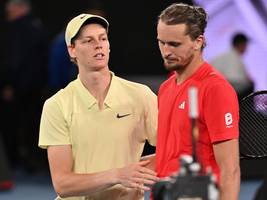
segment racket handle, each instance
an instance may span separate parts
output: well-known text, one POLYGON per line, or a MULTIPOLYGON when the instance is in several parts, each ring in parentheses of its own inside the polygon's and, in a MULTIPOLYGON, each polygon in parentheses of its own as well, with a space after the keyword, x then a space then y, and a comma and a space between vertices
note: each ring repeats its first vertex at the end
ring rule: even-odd
POLYGON ((189 117, 194 119, 198 118, 198 91, 196 87, 190 87, 188 92, 189 94, 189 117))
POLYGON ((196 143, 198 136, 197 117, 198 119, 198 91, 196 87, 190 87, 188 91, 189 99, 189 116, 191 120, 192 136, 192 152, 193 162, 195 162, 197 161, 196 148, 196 143))

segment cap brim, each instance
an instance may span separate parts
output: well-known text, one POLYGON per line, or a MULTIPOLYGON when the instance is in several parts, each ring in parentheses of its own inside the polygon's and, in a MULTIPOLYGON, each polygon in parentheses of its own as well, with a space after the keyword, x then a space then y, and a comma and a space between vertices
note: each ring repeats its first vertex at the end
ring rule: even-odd
POLYGON ((65 36, 66 44, 69 45, 71 44, 71 40, 75 37, 76 37, 82 26, 86 25, 87 24, 95 23, 99 24, 105 28, 108 32, 108 28, 109 24, 108 21, 104 18, 100 16, 87 14, 82 14, 72 19, 68 24, 66 30, 65 36))

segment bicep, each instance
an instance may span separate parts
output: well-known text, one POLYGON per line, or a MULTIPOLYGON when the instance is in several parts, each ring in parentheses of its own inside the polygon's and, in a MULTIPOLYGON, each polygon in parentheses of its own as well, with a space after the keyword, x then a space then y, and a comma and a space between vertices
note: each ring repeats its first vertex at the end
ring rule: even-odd
POLYGON ((56 146, 49 146, 47 150, 48 154, 48 158, 50 170, 53 182, 58 182, 60 178, 64 176, 66 174, 68 174, 72 172, 73 164, 73 159, 72 154, 71 145, 58 145, 56 146))
POLYGON ((228 168, 235 167, 239 166, 239 148, 238 139, 230 139, 232 140, 228 140, 220 142, 213 144, 214 153, 216 161, 220 168, 220 170, 223 170, 228 168))

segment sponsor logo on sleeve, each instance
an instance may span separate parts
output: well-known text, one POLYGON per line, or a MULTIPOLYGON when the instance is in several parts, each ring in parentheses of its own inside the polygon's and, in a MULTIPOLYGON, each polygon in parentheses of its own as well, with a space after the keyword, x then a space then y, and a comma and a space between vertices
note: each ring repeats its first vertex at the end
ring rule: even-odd
POLYGON ((233 127, 233 118, 231 113, 226 113, 225 116, 225 120, 226 128, 230 128, 233 127))

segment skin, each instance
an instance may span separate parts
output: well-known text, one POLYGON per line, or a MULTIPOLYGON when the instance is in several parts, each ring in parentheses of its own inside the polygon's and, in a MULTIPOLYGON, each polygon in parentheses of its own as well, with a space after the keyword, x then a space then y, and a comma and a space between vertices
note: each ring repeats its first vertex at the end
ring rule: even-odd
POLYGON ((147 168, 151 170, 155 171, 156 159, 156 158, 155 154, 151 154, 146 156, 141 157, 140 161, 144 161, 149 160, 150 161, 146 167, 147 168))
POLYGON ((158 33, 158 41, 159 47, 162 57, 164 61, 165 68, 169 71, 175 71, 179 75, 177 78, 177 83, 182 82, 195 72, 200 65, 204 62, 201 56, 201 47, 203 43, 204 38, 201 34, 196 40, 192 41, 188 35, 185 35, 186 28, 185 24, 167 25, 161 21, 159 21, 157 29, 158 33))
MULTIPOLYGON (((135 188, 145 190, 151 190, 147 185, 153 185, 158 179, 154 171, 147 168, 147 166, 151 163, 150 159, 145 160, 137 163, 133 163, 121 168, 116 168, 95 173, 85 174, 78 174, 73 171, 73 157, 71 145, 64 145, 60 146, 48 146, 48 157, 52 180, 55 190, 61 197, 80 196, 86 196, 113 186, 119 184, 127 188, 135 188)), ((88 24, 81 28, 80 34, 76 41, 70 46, 68 46, 69 55, 76 60, 78 66, 80 79, 83 84, 94 97, 98 100, 99 109, 103 109, 103 103, 110 85, 111 77, 108 65, 110 47, 106 31, 100 24, 88 24)))
POLYGON ((247 43, 245 42, 243 43, 241 43, 235 46, 234 47, 239 54, 241 55, 245 54, 245 53, 247 49, 247 43))
POLYGON ((68 49, 69 53, 72 58, 75 58, 78 66, 80 79, 84 85, 94 97, 98 100, 100 109, 102 109, 104 100, 108 91, 110 82, 111 82, 111 77, 108 66, 109 55, 110 47, 106 31, 101 25, 97 24, 91 24, 83 27, 80 34, 78 38, 73 45, 69 46, 68 49))
MULTIPOLYGON (((198 36, 195 40, 191 40, 190 36, 185 34, 186 30, 186 25, 184 24, 168 25, 160 20, 157 27, 157 36, 159 47, 162 57, 164 61, 165 68, 170 71, 175 71, 177 76, 177 84, 180 84, 184 81, 196 71, 201 65, 204 61, 202 55, 201 47, 204 42, 204 36, 202 35, 198 36)), ((232 139, 213 144, 213 148, 216 161, 220 169, 221 174, 220 181, 220 200, 237 200, 240 187, 240 179, 239 156, 239 147, 237 139, 232 139)))

